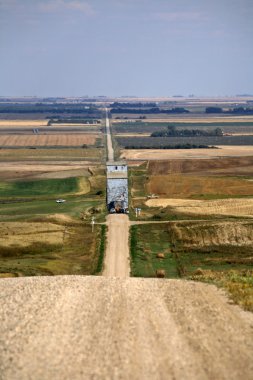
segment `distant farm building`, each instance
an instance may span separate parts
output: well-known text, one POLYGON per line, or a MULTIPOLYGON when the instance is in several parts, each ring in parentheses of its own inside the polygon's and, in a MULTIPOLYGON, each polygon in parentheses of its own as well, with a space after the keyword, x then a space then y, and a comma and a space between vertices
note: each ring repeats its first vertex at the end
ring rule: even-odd
POLYGON ((114 162, 107 162, 106 167, 107 165, 107 207, 110 213, 128 213, 128 171, 127 164, 122 161, 118 162, 112 161, 114 162))

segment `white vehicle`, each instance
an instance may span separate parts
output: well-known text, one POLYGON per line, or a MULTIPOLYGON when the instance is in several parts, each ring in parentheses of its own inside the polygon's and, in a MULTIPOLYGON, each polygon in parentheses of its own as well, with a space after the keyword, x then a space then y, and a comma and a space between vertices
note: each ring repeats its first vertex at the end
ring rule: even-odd
POLYGON ((62 199, 58 199, 57 198, 56 203, 63 203, 67 201, 63 199, 62 199))

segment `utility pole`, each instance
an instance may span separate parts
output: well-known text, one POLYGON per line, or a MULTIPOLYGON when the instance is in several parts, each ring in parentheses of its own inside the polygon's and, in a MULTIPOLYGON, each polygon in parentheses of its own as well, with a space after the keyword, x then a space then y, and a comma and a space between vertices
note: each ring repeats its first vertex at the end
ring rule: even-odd
POLYGON ((91 221, 92 229, 92 234, 94 231, 94 227, 95 221, 93 216, 91 221))

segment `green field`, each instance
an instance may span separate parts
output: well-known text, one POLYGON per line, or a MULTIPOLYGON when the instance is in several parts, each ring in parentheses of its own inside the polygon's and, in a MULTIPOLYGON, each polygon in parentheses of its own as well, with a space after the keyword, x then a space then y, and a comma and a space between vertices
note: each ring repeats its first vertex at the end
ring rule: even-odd
POLYGON ((142 122, 138 121, 130 123, 129 122, 119 123, 113 122, 113 128, 116 133, 151 133, 163 129, 167 129, 168 125, 173 125, 179 129, 197 129, 210 130, 214 129, 218 127, 222 129, 226 133, 248 133, 253 131, 253 122, 209 122, 174 122, 170 122, 169 120, 162 122, 142 122))
MULTIPOLYGON (((27 181, 5 182, 0 182, 0 198, 9 198, 16 197, 14 198, 27 197, 37 197, 48 196, 46 197, 68 194, 77 192, 79 188, 79 178, 67 178, 63 179, 55 179, 35 180, 27 181)), ((87 188, 88 186, 88 180, 87 182, 87 188)))

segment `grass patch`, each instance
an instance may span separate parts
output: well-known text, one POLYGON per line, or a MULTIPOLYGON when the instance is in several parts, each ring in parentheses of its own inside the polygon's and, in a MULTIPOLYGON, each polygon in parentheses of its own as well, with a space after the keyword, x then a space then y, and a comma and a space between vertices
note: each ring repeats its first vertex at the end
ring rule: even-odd
POLYGON ((200 270, 196 273, 188 277, 191 280, 205 282, 214 284, 227 290, 229 295, 234 302, 242 307, 246 310, 253 312, 253 269, 241 270, 233 269, 235 270, 223 271, 216 271, 200 270))
POLYGON ((163 269, 166 271, 166 277, 171 278, 177 278, 178 274, 176 258, 171 251, 171 246, 169 242, 169 235, 167 230, 160 225, 157 229, 155 225, 136 225, 131 227, 130 232, 130 242, 131 264, 131 274, 135 277, 156 277, 156 270, 163 269), (159 259, 156 257, 158 253, 164 253, 164 259, 159 259))

